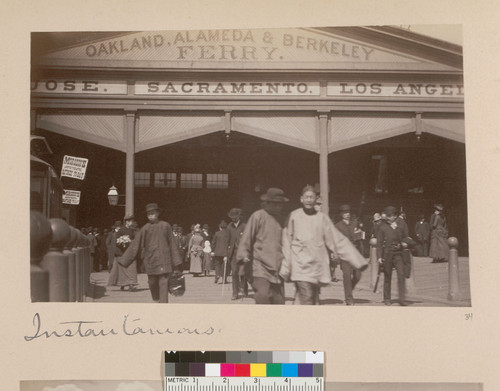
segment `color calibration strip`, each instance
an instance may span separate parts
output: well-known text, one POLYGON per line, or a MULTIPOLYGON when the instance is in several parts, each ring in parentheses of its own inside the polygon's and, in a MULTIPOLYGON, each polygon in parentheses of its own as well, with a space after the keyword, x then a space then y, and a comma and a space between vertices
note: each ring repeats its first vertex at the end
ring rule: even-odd
POLYGON ((246 351, 242 352, 236 351, 165 351, 165 377, 265 377, 274 378, 313 377, 324 377, 324 353, 309 351, 246 351))

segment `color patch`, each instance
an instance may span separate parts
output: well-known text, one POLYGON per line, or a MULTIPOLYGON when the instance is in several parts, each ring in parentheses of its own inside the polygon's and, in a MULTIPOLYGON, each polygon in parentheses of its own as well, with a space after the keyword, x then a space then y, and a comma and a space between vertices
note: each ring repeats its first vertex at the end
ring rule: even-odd
POLYGON ((254 363, 256 364, 251 364, 250 369, 250 376, 255 377, 266 377, 267 372, 266 369, 266 364, 264 363, 254 363))
POLYGON ((212 351, 214 352, 210 352, 210 358, 209 362, 212 363, 226 363, 226 352, 224 351, 212 351))
POLYGON ((242 352, 241 357, 241 363, 253 363, 258 362, 257 356, 257 352, 242 352))
POLYGON ((226 352, 226 363, 241 363, 241 352, 237 351, 230 351, 226 352))
POLYGON ((312 377, 313 375, 313 364, 306 363, 304 364, 298 364, 298 376, 301 377, 312 377))
POLYGON ((290 363, 289 358, 289 353, 284 351, 278 351, 276 352, 272 352, 272 360, 269 362, 276 363, 290 363))
POLYGON ((307 352, 306 353, 306 362, 309 363, 324 363, 324 352, 315 352, 309 351, 307 352))
POLYGON ((235 364, 231 364, 226 363, 222 364, 221 363, 220 375, 223 377, 228 377, 235 376, 235 364))
POLYGON ((282 364, 274 363, 268 363, 266 367, 267 377, 281 377, 282 375, 282 364))
POLYGON ((184 351, 180 352, 179 362, 187 363, 196 362, 196 351, 184 351))
POLYGON ((207 363, 209 364, 205 364, 205 376, 210 377, 219 377, 221 376, 220 365, 220 364, 207 363))
POLYGON ((292 363, 305 363, 306 361, 306 352, 292 351, 289 356, 289 362, 292 363))
POLYGON ((190 363, 190 376, 205 376, 205 364, 203 363, 190 363))
POLYGON ((257 357, 256 361, 252 361, 254 362, 257 363, 272 363, 273 361, 273 352, 269 351, 264 351, 262 352, 258 351, 257 353, 256 351, 257 357))
POLYGON ((324 375, 323 364, 313 364, 313 377, 323 377, 324 375))
POLYGON ((282 376, 285 377, 297 377, 298 370, 297 368, 297 364, 293 364, 287 363, 289 364, 283 364, 282 367, 282 376))
POLYGON ((235 364, 235 376, 244 377, 249 377, 250 375, 250 364, 235 364))
POLYGON ((180 361, 180 352, 178 351, 165 351, 165 362, 169 362, 176 363, 180 361))
POLYGON ((165 362, 165 376, 175 376, 175 363, 171 362, 167 362, 166 364, 165 362))
POLYGON ((189 376, 190 364, 186 362, 186 363, 180 362, 182 363, 176 363, 175 366, 175 376, 189 376))
POLYGON ((204 351, 206 352, 198 351, 195 354, 195 358, 194 362, 199 363, 205 363, 210 362, 210 352, 204 351))

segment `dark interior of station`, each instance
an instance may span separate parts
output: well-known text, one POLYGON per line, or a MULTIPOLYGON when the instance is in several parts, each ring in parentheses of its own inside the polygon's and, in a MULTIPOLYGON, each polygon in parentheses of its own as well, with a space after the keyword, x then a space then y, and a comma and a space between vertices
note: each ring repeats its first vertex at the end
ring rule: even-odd
MULTIPOLYGON (((222 131, 139 152, 135 156, 135 173, 149 173, 150 180, 135 188, 135 216, 140 226, 147 221, 144 211, 146 203, 155 202, 163 209, 162 219, 181 225, 186 233, 192 223, 207 223, 213 231, 222 219, 228 221, 227 212, 231 207, 241 207, 247 217, 261 206, 260 196, 269 187, 281 187, 290 199, 286 211, 299 207, 300 190, 307 184, 319 186, 319 154, 237 132, 233 131, 228 136, 222 131), (182 174, 199 174, 187 187, 181 179, 182 174), (217 173, 223 181, 209 184, 217 173), (171 174, 168 181, 165 174, 171 174)), ((338 209, 341 204, 350 204, 352 212, 359 216, 369 233, 371 225, 371 216, 391 204, 406 213, 411 234, 420 213, 428 220, 433 210, 433 203, 444 203, 450 236, 458 237, 460 254, 466 255, 468 251, 465 145, 425 133, 418 139, 413 132, 395 137, 331 153, 329 157, 330 215, 334 220, 338 220, 338 209)), ((60 173, 64 154, 90 159, 84 181, 62 177, 64 189, 81 190, 80 206, 68 206, 70 223, 78 228, 91 226, 108 229, 115 220, 123 219, 125 197, 120 197, 119 206, 111 207, 106 195, 113 184, 121 194, 125 194, 125 153, 61 135, 38 128, 34 133, 46 137, 54 154, 42 157, 60 173)))

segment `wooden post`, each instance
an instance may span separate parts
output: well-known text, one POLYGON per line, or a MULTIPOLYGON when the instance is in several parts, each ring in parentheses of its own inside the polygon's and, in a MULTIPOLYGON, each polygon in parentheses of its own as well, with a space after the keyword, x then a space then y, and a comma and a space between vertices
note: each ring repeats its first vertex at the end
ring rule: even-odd
POLYGON ((322 212, 329 216, 329 191, 328 168, 328 112, 319 112, 319 168, 320 190, 320 195, 322 202, 322 212))
POLYGON ((125 132, 126 142, 126 186, 125 193, 126 197, 125 204, 125 214, 134 214, 134 176, 135 150, 136 118, 135 113, 126 112, 125 132))
POLYGON ((449 280, 449 287, 448 300, 453 301, 460 299, 459 274, 458 253, 458 240, 454 237, 449 237, 448 240, 448 245, 450 246, 448 266, 449 280))
POLYGON ((370 257, 371 279, 370 287, 373 291, 377 278, 379 265, 378 264, 376 251, 377 239, 375 238, 371 238, 369 242, 370 246, 370 253, 369 251, 370 257))

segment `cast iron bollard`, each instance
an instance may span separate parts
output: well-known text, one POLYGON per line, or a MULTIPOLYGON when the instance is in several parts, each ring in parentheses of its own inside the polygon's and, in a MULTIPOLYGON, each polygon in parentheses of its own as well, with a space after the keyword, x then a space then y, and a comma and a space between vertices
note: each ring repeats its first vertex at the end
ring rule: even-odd
POLYGON ((378 264, 376 251, 377 239, 372 237, 369 241, 370 247, 370 256, 371 278, 371 282, 370 287, 373 291, 373 289, 375 285, 378 273, 378 269, 379 265, 378 264))
POLYGON ((43 214, 34 210, 30 210, 30 274, 31 296, 32 302, 49 302, 49 272, 40 268, 40 263, 48 250, 52 239, 52 232, 50 223, 43 214))
POLYGON ((84 236, 85 258, 85 283, 84 281, 85 296, 87 297, 90 295, 91 291, 90 277, 92 270, 93 265, 90 250, 90 239, 86 236, 84 236))
POLYGON ((81 302, 85 301, 84 296, 85 298, 85 258, 86 260, 85 251, 85 236, 82 232, 78 230, 77 232, 78 236, 77 241, 78 256, 78 260, 79 282, 79 301, 81 302))
POLYGON ((452 301, 460 299, 459 276, 458 253, 458 239, 454 237, 450 237, 448 240, 448 244, 450 248, 449 255, 448 269, 449 275, 449 287, 448 300, 452 301))
POLYGON ((76 301, 81 302, 83 299, 81 284, 82 279, 81 274, 81 266, 82 250, 79 246, 79 239, 80 231, 75 228, 76 239, 74 244, 72 250, 75 254, 75 283, 76 301))
POLYGON ((49 271, 49 300, 52 302, 67 302, 69 293, 68 286, 68 256, 62 253, 65 244, 69 239, 71 235, 69 225, 63 220, 58 218, 49 219, 52 230, 52 237, 51 248, 44 257, 41 263, 42 268, 49 271))
POLYGON ((74 251, 72 251, 73 246, 77 239, 77 233, 74 227, 70 226, 70 237, 64 248, 63 254, 68 255, 68 291, 69 289, 68 300, 69 302, 73 302, 77 301, 76 280, 76 255, 74 251))

